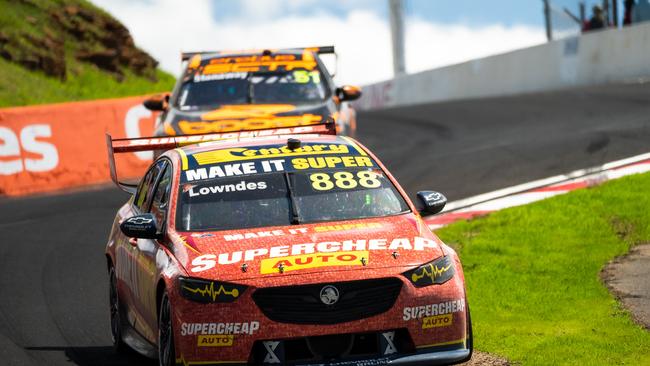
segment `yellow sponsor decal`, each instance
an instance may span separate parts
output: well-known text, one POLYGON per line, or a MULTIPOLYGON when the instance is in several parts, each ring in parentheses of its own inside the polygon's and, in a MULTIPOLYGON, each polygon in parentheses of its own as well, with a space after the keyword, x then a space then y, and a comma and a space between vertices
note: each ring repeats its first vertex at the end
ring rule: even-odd
POLYGON ((422 329, 427 329, 439 327, 444 327, 452 325, 453 319, 452 314, 447 314, 443 315, 440 315, 428 317, 423 318, 422 325, 422 329))
POLYGON ((291 163, 294 169, 298 170, 309 169, 336 168, 341 166, 346 167, 374 167, 372 160, 368 157, 360 156, 333 156, 331 157, 321 157, 299 158, 292 159, 291 163))
POLYGON ((226 105, 214 110, 201 115, 201 119, 208 121, 227 119, 240 119, 254 117, 271 117, 276 114, 289 112, 295 110, 296 106, 288 104, 259 104, 257 105, 226 105))
POLYGON ((206 165, 227 162, 267 158, 283 157, 307 155, 336 154, 345 154, 349 153, 349 149, 347 145, 341 144, 323 144, 321 145, 305 145, 299 148, 292 150, 285 146, 256 149, 240 148, 233 148, 202 152, 193 154, 193 156, 199 165, 206 165))
POLYGON ((234 339, 234 335, 198 335, 197 347, 229 347, 233 345, 234 339))
POLYGON ((277 258, 272 258, 261 260, 261 274, 279 273, 281 266, 284 272, 307 269, 313 268, 339 266, 363 266, 362 258, 369 262, 369 251, 349 251, 345 252, 339 252, 310 254, 277 258))
POLYGON ((236 287, 231 290, 227 290, 223 285, 219 285, 219 288, 217 289, 214 288, 214 282, 209 284, 211 285, 207 285, 203 288, 192 288, 185 286, 182 287, 190 292, 201 295, 205 297, 206 296, 212 299, 214 302, 218 296, 222 294, 231 296, 236 299, 239 295, 239 291, 236 287))
POLYGON ((423 278, 427 277, 430 278, 432 283, 434 282, 436 278, 442 276, 446 272, 452 267, 453 263, 451 263, 447 266, 443 267, 439 267, 438 265, 430 264, 423 267, 421 273, 419 274, 415 272, 412 275, 412 282, 416 282, 423 278))
POLYGON ((373 222, 369 223, 344 224, 337 225, 333 225, 319 226, 314 227, 314 231, 317 232, 340 231, 359 230, 368 229, 381 228, 382 224, 378 222, 373 222))
POLYGON ((218 133, 240 131, 265 129, 295 127, 306 126, 320 124, 323 116, 310 114, 302 114, 304 115, 286 116, 255 117, 243 119, 228 119, 212 121, 179 121, 178 125, 183 134, 199 134, 218 133))
POLYGON ((237 72, 256 72, 263 69, 270 71, 275 71, 282 69, 289 71, 300 69, 312 70, 317 66, 317 62, 313 59, 303 60, 295 60, 295 57, 286 57, 287 55, 279 55, 274 59, 269 56, 256 57, 258 56, 213 59, 212 62, 216 61, 219 63, 212 63, 205 66, 202 71, 203 75, 237 72))

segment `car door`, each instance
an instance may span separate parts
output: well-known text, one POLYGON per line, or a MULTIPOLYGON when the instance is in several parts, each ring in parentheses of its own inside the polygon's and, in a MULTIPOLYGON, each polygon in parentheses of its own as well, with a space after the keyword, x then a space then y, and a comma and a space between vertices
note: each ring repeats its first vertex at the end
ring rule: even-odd
MULTIPOLYGON (((138 247, 140 241, 123 235, 116 249, 117 255, 117 261, 116 265, 118 272, 123 274, 122 276, 127 286, 127 298, 122 300, 125 307, 127 320, 130 326, 137 330, 144 321, 138 305, 141 291, 140 288, 141 284, 138 273, 139 248, 138 247)), ((122 219, 126 219, 132 216, 147 212, 150 206, 154 192, 155 185, 160 175, 162 169, 165 165, 167 161, 156 161, 149 169, 140 182, 137 190, 130 203, 129 208, 122 219)))
POLYGON ((142 212, 149 212, 153 214, 163 238, 159 240, 153 239, 138 239, 133 259, 136 267, 135 280, 138 284, 135 298, 140 320, 136 325, 136 330, 152 342, 157 341, 157 316, 156 289, 158 277, 158 270, 156 258, 160 251, 162 246, 168 244, 165 229, 172 178, 172 165, 165 159, 161 159, 164 163, 160 167, 160 172, 153 186, 152 195, 148 204, 144 206, 142 212))

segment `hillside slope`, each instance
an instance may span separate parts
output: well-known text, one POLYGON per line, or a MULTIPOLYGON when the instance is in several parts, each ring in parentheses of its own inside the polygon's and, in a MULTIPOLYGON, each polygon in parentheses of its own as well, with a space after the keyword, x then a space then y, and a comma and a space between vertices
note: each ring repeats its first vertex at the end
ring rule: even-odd
POLYGON ((12 106, 137 95, 172 89, 174 80, 172 76, 157 69, 157 61, 136 46, 127 28, 104 11, 83 0, 0 0, 0 82, 0 106, 12 106))

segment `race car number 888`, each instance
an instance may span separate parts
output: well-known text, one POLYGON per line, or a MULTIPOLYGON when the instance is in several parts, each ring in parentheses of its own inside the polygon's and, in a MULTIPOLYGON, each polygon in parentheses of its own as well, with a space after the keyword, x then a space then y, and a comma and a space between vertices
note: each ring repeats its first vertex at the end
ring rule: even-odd
POLYGON ((332 174, 324 173, 314 173, 309 176, 313 190, 324 191, 330 190, 336 187, 340 189, 353 189, 359 186, 366 188, 377 188, 381 186, 381 182, 378 178, 378 174, 371 171, 360 171, 355 174, 342 171, 344 172, 336 172, 332 174))

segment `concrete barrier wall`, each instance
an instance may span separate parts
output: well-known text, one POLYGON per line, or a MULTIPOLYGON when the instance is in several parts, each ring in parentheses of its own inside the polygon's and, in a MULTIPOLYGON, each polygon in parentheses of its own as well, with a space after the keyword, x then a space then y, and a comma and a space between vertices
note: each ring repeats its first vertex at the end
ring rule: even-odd
MULTIPOLYGON (((142 102, 145 97, 126 98, 67 103, 0 109, 0 196, 13 196, 52 191, 91 184, 110 182, 105 134, 109 133, 115 137, 130 137, 151 136, 156 115, 143 107, 142 102)), ((120 154, 116 159, 121 179, 139 178, 152 161, 152 152, 120 154)))
POLYGON ((650 22, 620 29, 613 29, 588 33, 578 37, 554 41, 541 45, 446 67, 407 75, 363 87, 363 97, 355 104, 359 110, 368 110, 460 99, 510 95, 621 81, 650 76, 650 22))

